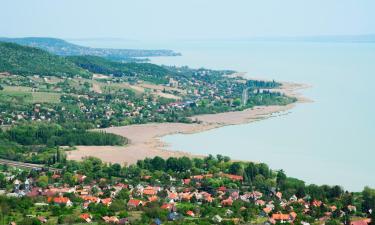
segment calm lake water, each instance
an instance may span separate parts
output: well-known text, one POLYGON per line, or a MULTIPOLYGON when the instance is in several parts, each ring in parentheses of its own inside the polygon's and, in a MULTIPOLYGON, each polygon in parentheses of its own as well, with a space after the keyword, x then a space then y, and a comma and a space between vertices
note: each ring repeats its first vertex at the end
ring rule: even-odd
POLYGON ((316 184, 339 184, 352 191, 361 191, 365 185, 375 187, 375 43, 337 43, 277 42, 249 42, 243 41, 229 42, 161 42, 157 43, 143 42, 77 42, 76 43, 104 47, 143 48, 164 48, 182 52, 182 57, 160 57, 151 59, 153 63, 169 65, 187 65, 193 67, 205 67, 215 69, 231 69, 244 72, 250 77, 307 83, 313 85, 311 89, 303 91, 304 95, 312 99, 314 103, 300 104, 287 114, 254 123, 225 127, 196 134, 167 136, 162 139, 170 144, 170 148, 200 154, 220 154, 229 156, 234 159, 240 159, 264 162, 268 164, 274 169, 284 169, 288 175, 316 184))

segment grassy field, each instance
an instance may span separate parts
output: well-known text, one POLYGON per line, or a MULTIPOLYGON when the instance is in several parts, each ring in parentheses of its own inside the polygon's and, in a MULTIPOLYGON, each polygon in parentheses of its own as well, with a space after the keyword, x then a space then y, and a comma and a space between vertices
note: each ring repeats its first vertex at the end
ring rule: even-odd
POLYGON ((32 89, 28 87, 16 86, 7 86, 3 88, 5 89, 1 91, 0 92, 0 98, 5 100, 8 101, 14 101, 28 103, 59 103, 61 94, 57 93, 47 92, 32 92, 32 89))

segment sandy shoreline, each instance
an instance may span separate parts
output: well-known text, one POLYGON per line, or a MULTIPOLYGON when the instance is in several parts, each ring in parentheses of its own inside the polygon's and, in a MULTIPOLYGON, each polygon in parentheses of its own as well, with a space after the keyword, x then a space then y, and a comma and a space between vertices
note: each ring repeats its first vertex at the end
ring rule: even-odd
POLYGON ((295 97, 299 100, 295 103, 284 106, 261 106, 242 111, 230 112, 216 114, 198 115, 191 118, 196 119, 202 122, 198 124, 170 123, 157 123, 106 128, 104 131, 124 136, 128 138, 131 142, 126 146, 77 146, 77 150, 67 152, 68 159, 73 160, 80 160, 85 157, 90 156, 98 157, 105 162, 114 163, 119 163, 123 165, 136 163, 137 160, 149 157, 160 156, 164 158, 173 157, 194 156, 188 152, 166 150, 166 144, 161 141, 161 137, 172 134, 181 133, 196 133, 224 126, 242 124, 268 118, 273 114, 287 111, 293 108, 296 104, 301 103, 310 102, 310 100, 302 96, 298 91, 309 87, 308 85, 289 83, 283 83, 282 88, 275 90, 286 94, 286 95, 295 97))

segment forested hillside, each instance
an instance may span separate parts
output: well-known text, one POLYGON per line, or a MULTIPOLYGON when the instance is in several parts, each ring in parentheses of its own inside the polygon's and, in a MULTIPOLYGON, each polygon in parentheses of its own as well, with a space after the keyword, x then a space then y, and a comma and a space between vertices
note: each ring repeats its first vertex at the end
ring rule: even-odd
POLYGON ((171 50, 166 50, 162 49, 158 50, 131 49, 121 49, 99 48, 94 48, 82 46, 70 43, 64 40, 55 38, 35 37, 28 37, 24 38, 0 38, 0 41, 7 42, 16 43, 25 46, 34 47, 42 49, 54 54, 62 56, 75 56, 90 55, 103 57, 114 60, 124 61, 128 61, 135 58, 132 57, 141 57, 164 56, 175 56, 180 54, 175 52, 171 50))
POLYGON ((112 75, 118 77, 128 76, 137 78, 155 83, 164 83, 168 82, 167 76, 172 73, 166 69, 160 66, 154 64, 146 63, 123 63, 107 60, 107 59, 95 56, 72 56, 66 58, 78 66, 87 70, 93 73, 97 73, 101 74, 112 75))
POLYGON ((35 48, 22 46, 17 44, 0 42, 0 72, 8 72, 12 74, 25 75, 33 75, 56 76, 60 77, 65 76, 72 77, 78 75, 82 77, 89 77, 92 75, 90 73, 75 65, 71 62, 62 57, 53 55, 43 50, 35 48))

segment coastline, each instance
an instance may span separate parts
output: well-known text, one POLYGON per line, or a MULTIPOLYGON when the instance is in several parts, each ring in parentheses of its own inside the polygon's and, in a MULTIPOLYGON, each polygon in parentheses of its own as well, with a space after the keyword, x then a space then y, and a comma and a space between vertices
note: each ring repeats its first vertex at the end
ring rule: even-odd
POLYGON ((197 155, 175 149, 173 150, 167 150, 167 144, 162 141, 161 138, 168 135, 180 133, 184 134, 197 133, 225 126, 243 124, 265 119, 272 117, 276 113, 286 112, 295 107, 297 104, 311 102, 311 100, 304 97, 299 91, 305 89, 312 87, 310 85, 284 82, 281 88, 272 90, 281 92, 289 96, 297 98, 297 102, 283 106, 259 106, 241 111, 227 112, 223 113, 199 115, 191 117, 193 120, 198 119, 201 123, 186 124, 184 123, 156 123, 107 128, 99 130, 127 137, 129 140, 129 144, 125 146, 76 146, 76 150, 67 152, 67 158, 70 160, 82 160, 82 158, 91 156, 99 158, 104 162, 111 163, 118 163, 122 165, 128 165, 136 163, 139 160, 147 157, 151 158, 157 156, 164 158, 173 157, 180 157, 184 156, 191 157, 203 157, 203 155, 197 155))

